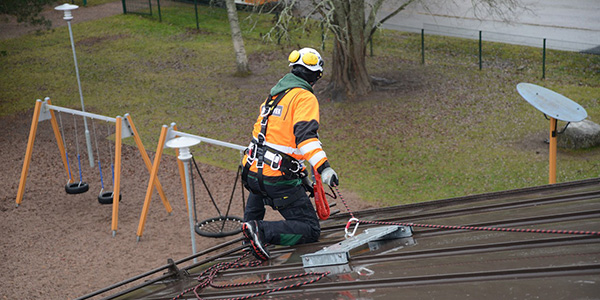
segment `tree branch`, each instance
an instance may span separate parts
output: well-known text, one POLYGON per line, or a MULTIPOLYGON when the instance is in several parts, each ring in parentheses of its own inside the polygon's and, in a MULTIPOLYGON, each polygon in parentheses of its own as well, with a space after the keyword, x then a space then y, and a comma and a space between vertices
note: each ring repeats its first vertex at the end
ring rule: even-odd
POLYGON ((409 0, 406 2, 391 13, 387 16, 381 19, 375 26, 371 27, 371 29, 369 34, 369 38, 373 35, 377 28, 379 28, 384 22, 398 14, 400 11, 404 10, 407 6, 416 1, 417 0, 409 0))
POLYGON ((377 13, 381 7, 382 3, 383 4, 384 0, 378 0, 371 4, 367 4, 372 7, 371 8, 369 12, 367 20, 365 24, 365 29, 364 34, 367 40, 371 39, 370 38, 373 33, 372 29, 374 25, 377 13))

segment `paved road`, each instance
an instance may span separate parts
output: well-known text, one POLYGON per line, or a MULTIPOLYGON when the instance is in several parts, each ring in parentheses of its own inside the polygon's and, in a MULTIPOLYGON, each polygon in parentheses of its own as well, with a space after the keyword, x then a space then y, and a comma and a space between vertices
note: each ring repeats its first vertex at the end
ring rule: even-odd
MULTIPOLYGON (((547 48, 574 51, 580 51, 600 47, 600 0, 520 0, 527 9, 519 9, 516 15, 512 16, 510 22, 503 22, 500 18, 483 15, 476 17, 471 0, 454 0, 454 5, 447 5, 453 1, 442 1, 443 5, 429 4, 426 9, 423 5, 410 5, 407 9, 385 23, 384 28, 401 30, 406 29, 420 32, 421 27, 427 32, 436 32, 448 35, 476 38, 480 29, 484 40, 496 41, 541 47, 543 43, 543 37, 547 39, 547 48)), ((377 15, 381 18, 391 11, 393 4, 388 4, 377 15)))
MULTIPOLYGON (((543 38, 547 39, 547 48, 574 51, 580 51, 596 48, 596 53, 600 54, 600 0, 521 0, 527 9, 520 9, 508 24, 496 17, 482 16, 476 17, 474 11, 471 0, 445 0, 441 5, 429 4, 426 9, 423 5, 410 5, 407 9, 385 23, 384 28, 419 32, 423 28, 428 32, 462 37, 477 38, 480 29, 484 40, 511 43, 541 47, 543 38)), ((74 12, 75 17, 73 23, 104 17, 111 15, 122 13, 122 6, 120 0, 115 2, 93 7, 82 7, 74 12)), ((37 29, 13 21, 8 23, 0 23, 0 39, 13 38, 37 29)), ((67 23, 61 20, 62 14, 50 9, 43 14, 53 20, 53 26, 63 26, 67 23)), ((398 0, 388 0, 378 15, 381 18, 386 15, 400 3, 405 2, 398 0)), ((437 1, 431 0, 422 0, 428 3, 437 1)))

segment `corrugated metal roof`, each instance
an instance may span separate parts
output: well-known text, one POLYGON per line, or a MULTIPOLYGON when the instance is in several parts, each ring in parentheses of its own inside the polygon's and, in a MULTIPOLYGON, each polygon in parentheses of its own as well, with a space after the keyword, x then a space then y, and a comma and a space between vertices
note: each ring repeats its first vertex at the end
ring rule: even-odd
MULTIPOLYGON (((217 285, 245 283, 311 272, 330 272, 327 276, 317 282, 269 294, 269 298, 284 299, 507 299, 598 299, 600 292, 600 235, 536 233, 482 230, 482 227, 598 232, 600 228, 600 177, 595 179, 455 198, 355 212, 355 216, 361 220, 417 224, 412 237, 371 242, 351 251, 348 264, 311 268, 303 268, 301 255, 315 252, 344 240, 344 228, 350 216, 348 213, 335 215, 322 222, 322 235, 318 243, 286 247, 271 247, 272 259, 257 266, 222 270, 213 281, 217 285), (478 230, 459 230, 451 226, 471 226, 478 230), (429 224, 449 228, 428 228, 429 224)), ((218 263, 235 261, 244 253, 239 239, 208 250, 213 256, 194 265, 180 267, 190 261, 191 257, 178 262, 179 268, 188 273, 174 276, 174 271, 108 297, 107 299, 171 299, 179 295, 183 299, 196 299, 193 290, 181 295, 185 291, 198 285, 197 274, 218 263)), ((287 281, 248 286, 221 288, 207 287, 199 291, 203 299, 241 297, 317 278, 310 276, 287 281)), ((357 233, 382 225, 361 223, 357 233)), ((133 279, 148 279, 152 274, 166 270, 166 266, 133 279)), ((249 255, 240 262, 252 261, 249 255)))

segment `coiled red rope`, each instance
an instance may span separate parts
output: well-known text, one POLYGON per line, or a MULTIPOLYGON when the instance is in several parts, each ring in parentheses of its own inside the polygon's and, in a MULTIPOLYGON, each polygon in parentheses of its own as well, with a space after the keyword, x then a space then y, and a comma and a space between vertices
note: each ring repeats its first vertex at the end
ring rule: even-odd
POLYGON ((341 194, 337 186, 334 189, 352 218, 345 227, 348 228, 353 220, 358 220, 357 223, 369 224, 392 225, 403 226, 420 227, 453 230, 462 230, 485 231, 513 232, 530 233, 544 233, 559 234, 582 235, 600 235, 600 232, 596 231, 559 230, 537 229, 502 228, 504 227, 486 227, 470 226, 448 225, 421 224, 415 223, 377 221, 361 220, 356 218, 341 194))
POLYGON ((266 295, 275 292, 291 289, 316 282, 327 276, 331 272, 309 272, 274 278, 263 280, 249 282, 232 284, 218 285, 213 283, 219 272, 229 269, 248 267, 255 267, 261 264, 263 262, 257 260, 245 263, 239 263, 242 259, 248 256, 250 252, 247 252, 232 262, 223 262, 212 266, 201 273, 198 277, 199 284, 189 289, 185 290, 181 293, 173 298, 172 300, 179 299, 189 292, 193 291, 197 299, 202 299, 199 293, 201 290, 208 286, 215 288, 227 288, 248 286, 295 279, 303 277, 316 276, 316 278, 309 280, 267 290, 261 292, 240 297, 230 298, 225 298, 228 300, 241 300, 266 295))
POLYGON ((320 174, 313 168, 313 172, 315 179, 314 185, 313 187, 316 210, 318 216, 320 220, 326 220, 330 215, 330 208, 326 198, 326 194, 323 187, 321 180, 320 174))

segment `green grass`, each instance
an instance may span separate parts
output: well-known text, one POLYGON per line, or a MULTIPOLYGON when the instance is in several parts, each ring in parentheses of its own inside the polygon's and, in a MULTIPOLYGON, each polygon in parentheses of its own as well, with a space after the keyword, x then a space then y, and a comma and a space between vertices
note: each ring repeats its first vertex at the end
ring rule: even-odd
MULTIPOLYGON (((574 100, 586 108, 590 120, 600 124, 600 56, 548 50, 545 81, 541 79, 541 49, 484 42, 484 69, 478 70, 477 41, 435 36, 426 36, 426 64, 421 66, 420 35, 382 30, 374 38, 374 57, 367 58, 371 75, 399 80, 397 89, 377 92, 345 103, 335 103, 321 95, 321 137, 332 164, 340 176, 342 189, 352 190, 368 201, 377 201, 385 205, 416 202, 546 184, 548 180, 548 147, 542 142, 548 130, 548 121, 516 93, 516 83, 529 82, 548 87, 574 100)), ((233 49, 225 10, 199 5, 200 29, 196 29, 193 7, 175 5, 162 8, 163 23, 152 17, 122 15, 73 25, 82 86, 87 110, 107 117, 130 113, 148 150, 155 150, 161 125, 176 122, 182 131, 242 145, 247 144, 260 104, 272 86, 288 69, 285 61, 290 51, 302 46, 318 47, 321 42, 320 30, 313 30, 282 45, 263 41, 260 37, 269 31, 273 17, 240 14, 244 30, 245 45, 253 74, 247 77, 236 77, 233 49)), ((55 105, 79 109, 80 104, 67 28, 62 27, 53 31, 0 42, 0 91, 0 115, 4 116, 32 110, 35 100, 50 96, 55 105)), ((600 148, 574 151, 560 150, 558 156, 558 181, 563 182, 600 176, 600 148)), ((230 169, 235 169, 239 153, 204 144, 194 151, 199 160, 230 169)), ((331 41, 326 41, 325 62, 331 57, 331 41)), ((325 80, 329 78, 326 63, 325 80)), ((321 82, 315 90, 324 88, 321 82)))

